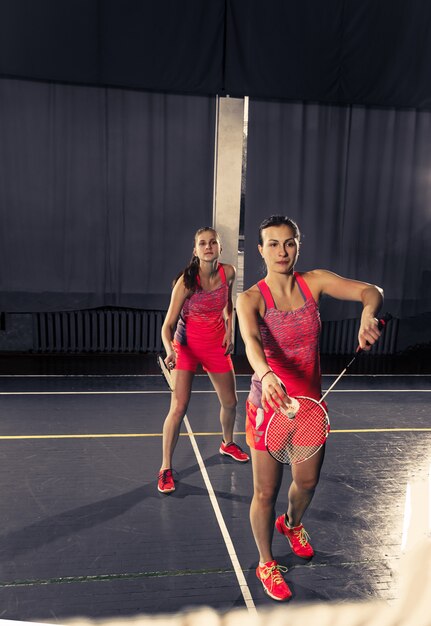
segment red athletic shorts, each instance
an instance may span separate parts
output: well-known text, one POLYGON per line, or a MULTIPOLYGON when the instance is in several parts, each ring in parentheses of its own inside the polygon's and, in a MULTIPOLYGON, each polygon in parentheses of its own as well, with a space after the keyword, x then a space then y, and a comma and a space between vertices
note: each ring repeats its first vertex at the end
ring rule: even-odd
POLYGON ((204 341, 199 344, 195 343, 192 346, 188 345, 183 345, 174 339, 173 345, 176 353, 176 369, 195 372, 199 363, 201 364, 204 370, 210 373, 225 373, 234 369, 230 355, 225 355, 225 349, 220 342, 208 344, 209 343, 204 341))

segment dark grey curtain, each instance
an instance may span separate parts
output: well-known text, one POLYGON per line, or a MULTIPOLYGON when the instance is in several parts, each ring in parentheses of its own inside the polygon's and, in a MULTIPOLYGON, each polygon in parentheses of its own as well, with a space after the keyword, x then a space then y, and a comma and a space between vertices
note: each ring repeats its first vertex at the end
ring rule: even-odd
POLYGON ((263 98, 359 105, 426 108, 431 107, 431 74, 429 70, 431 59, 431 4, 426 0, 361 0, 357 1, 333 0, 227 0, 226 54, 224 87, 228 94, 263 98))
POLYGON ((27 79, 144 89, 158 92, 231 95, 337 104, 425 108, 431 108, 431 3, 427 0, 74 0, 0 0, 0 75, 27 79))
MULTIPOLYGON (((286 214, 297 220, 303 233, 303 242, 298 269, 303 270, 322 267, 348 277, 379 284, 385 289, 386 299, 385 308, 398 317, 431 311, 431 113, 423 112, 256 101, 252 100, 250 105, 246 195, 245 202, 245 286, 252 284, 261 276, 261 259, 256 250, 258 225, 266 217, 274 213, 286 214)), ((325 301, 322 312, 326 319, 356 315, 354 306, 325 301)))
POLYGON ((72 86, 1 79, 0 85, 0 311, 47 311, 105 306, 166 307, 172 279, 190 259, 194 230, 212 221, 215 97, 153 94, 134 91, 72 86))
POLYGON ((225 0, 213 0, 206 2, 193 0, 0 0, 0 75, 27 79, 130 88, 140 88, 157 92, 208 94, 218 93, 222 89, 225 34, 225 0))

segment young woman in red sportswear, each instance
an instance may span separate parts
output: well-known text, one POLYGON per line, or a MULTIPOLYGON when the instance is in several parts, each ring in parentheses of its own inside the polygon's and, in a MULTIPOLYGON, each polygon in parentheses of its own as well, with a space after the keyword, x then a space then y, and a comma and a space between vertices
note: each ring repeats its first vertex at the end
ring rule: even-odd
POLYGON ((259 553, 259 564, 256 573, 268 595, 277 600, 288 600, 292 594, 280 571, 287 571, 274 560, 271 547, 274 527, 287 538, 294 553, 303 558, 311 558, 314 553, 301 520, 314 495, 324 457, 324 447, 309 460, 293 466, 286 513, 275 519, 275 505, 282 478, 283 466, 271 457, 264 446, 265 431, 270 417, 278 405, 286 408, 290 401, 290 396, 305 395, 319 400, 321 395, 319 348, 320 320, 318 305, 322 295, 326 294, 334 298, 361 302, 363 306, 358 338, 361 349, 368 350, 381 335, 376 317, 382 305, 382 290, 374 285, 344 278, 322 269, 299 273, 294 271, 300 248, 300 232, 296 223, 287 217, 275 215, 260 224, 258 249, 268 269, 265 278, 240 295, 237 302, 237 313, 248 359, 254 371, 247 403, 246 434, 252 457, 254 492, 250 512, 251 526, 259 553))
POLYGON ((185 415, 190 398, 193 379, 199 362, 208 374, 220 401, 220 415, 223 437, 219 450, 220 454, 228 456, 239 462, 245 462, 250 459, 233 440, 233 433, 237 401, 235 377, 231 356, 232 348, 232 316, 233 312, 232 287, 235 277, 235 269, 232 265, 220 263, 221 245, 217 232, 209 227, 203 227, 195 233, 193 255, 190 262, 174 284, 169 308, 162 329, 162 339, 166 353, 165 363, 173 372, 175 390, 172 394, 170 409, 163 426, 163 457, 158 479, 158 491, 168 494, 176 489, 172 473, 172 457, 177 442, 182 421, 185 415))

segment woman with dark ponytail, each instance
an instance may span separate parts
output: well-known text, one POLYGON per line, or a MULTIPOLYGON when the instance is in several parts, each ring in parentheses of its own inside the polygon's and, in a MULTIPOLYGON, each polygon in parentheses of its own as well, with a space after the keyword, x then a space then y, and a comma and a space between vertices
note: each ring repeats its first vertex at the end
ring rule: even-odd
POLYGON ((219 450, 220 454, 228 456, 239 462, 245 462, 250 459, 233 440, 233 433, 237 401, 234 370, 230 354, 233 348, 232 337, 232 319, 233 313, 232 288, 235 277, 235 269, 232 265, 220 263, 221 246, 218 234, 212 227, 203 227, 195 233, 193 255, 189 264, 181 273, 174 283, 170 304, 162 329, 162 339, 166 353, 165 364, 172 370, 175 386, 171 399, 171 406, 163 426, 163 457, 158 479, 158 491, 168 494, 176 489, 172 473, 172 457, 190 398, 193 379, 199 362, 208 374, 220 401, 220 415, 223 437, 219 450))

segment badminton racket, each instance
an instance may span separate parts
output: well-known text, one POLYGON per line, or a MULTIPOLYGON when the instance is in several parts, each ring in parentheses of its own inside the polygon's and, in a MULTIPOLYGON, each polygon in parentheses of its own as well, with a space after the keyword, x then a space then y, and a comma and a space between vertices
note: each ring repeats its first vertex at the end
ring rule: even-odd
POLYGON ((157 358, 157 363, 160 369, 164 379, 166 383, 170 390, 170 391, 174 391, 174 383, 171 369, 166 365, 162 355, 158 353, 157 358))
MULTIPOLYGON (((359 345, 353 357, 322 397, 318 400, 304 396, 291 397, 292 403, 288 409, 279 409, 272 414, 265 433, 265 445, 270 455, 280 463, 293 465, 306 461, 319 451, 325 443, 330 431, 330 424, 328 414, 323 403, 325 399, 363 350, 359 345)), ((378 325, 379 329, 383 329, 392 317, 388 312, 379 321, 378 325)))

